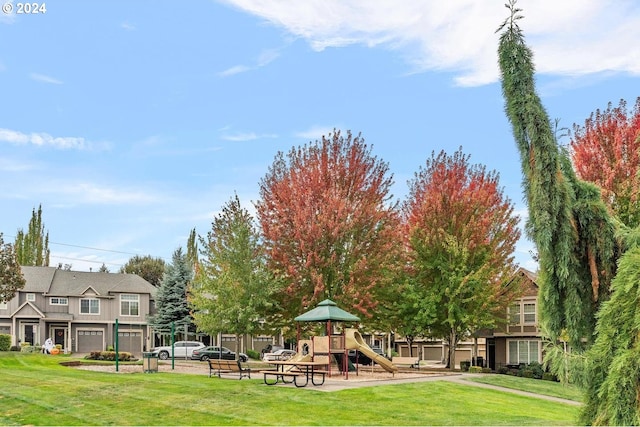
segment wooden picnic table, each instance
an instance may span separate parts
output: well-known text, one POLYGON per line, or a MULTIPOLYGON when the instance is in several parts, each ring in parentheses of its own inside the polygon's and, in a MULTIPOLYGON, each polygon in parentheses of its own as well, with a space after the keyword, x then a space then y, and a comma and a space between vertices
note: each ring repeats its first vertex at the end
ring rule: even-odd
POLYGON ((278 382, 289 383, 293 382, 298 387, 305 387, 310 381, 315 387, 324 384, 326 371, 316 369, 326 366, 326 362, 279 360, 274 361, 269 361, 269 363, 276 366, 276 370, 269 370, 263 371, 265 384, 270 385, 276 385, 278 382), (271 382, 266 380, 271 377, 275 377, 275 382, 271 382), (303 384, 297 380, 303 376, 305 380, 303 384), (316 377, 321 377, 321 382, 316 382, 316 377), (289 382, 285 378, 292 378, 289 382), (285 370, 286 367, 290 367, 290 370, 285 370))

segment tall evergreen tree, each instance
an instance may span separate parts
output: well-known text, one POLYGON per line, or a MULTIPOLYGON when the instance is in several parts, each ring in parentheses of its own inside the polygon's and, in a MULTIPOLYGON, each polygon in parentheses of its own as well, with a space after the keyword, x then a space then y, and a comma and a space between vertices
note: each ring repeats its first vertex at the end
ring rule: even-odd
POLYGON ((25 233, 21 228, 17 232, 15 243, 15 251, 20 265, 27 266, 49 266, 50 251, 48 246, 49 242, 48 231, 46 234, 42 220, 42 207, 40 204, 38 210, 33 209, 27 232, 25 233))
POLYGON ((7 302, 13 298, 17 292, 25 286, 25 280, 18 262, 16 254, 12 245, 4 242, 2 233, 0 233, 0 302, 7 302))
POLYGON ((191 326, 193 322, 188 303, 187 294, 187 290, 193 276, 191 266, 187 260, 186 255, 182 253, 182 248, 178 248, 173 254, 171 263, 166 266, 156 297, 156 314, 150 318, 149 323, 154 329, 164 335, 167 335, 171 329, 172 322, 179 332, 180 331, 191 326))
POLYGON ((498 52, 505 107, 520 154, 523 174, 523 186, 529 210, 526 232, 535 243, 539 256, 540 273, 539 277, 540 291, 539 295, 541 319, 554 342, 566 329, 573 349, 578 350, 593 342, 596 314, 599 304, 608 297, 610 281, 615 267, 614 228, 600 197, 597 187, 578 180, 573 173, 566 153, 559 149, 551 123, 535 88, 533 54, 526 44, 517 20, 522 19, 521 10, 515 7, 516 0, 509 0, 510 16, 500 28, 501 34, 498 52))

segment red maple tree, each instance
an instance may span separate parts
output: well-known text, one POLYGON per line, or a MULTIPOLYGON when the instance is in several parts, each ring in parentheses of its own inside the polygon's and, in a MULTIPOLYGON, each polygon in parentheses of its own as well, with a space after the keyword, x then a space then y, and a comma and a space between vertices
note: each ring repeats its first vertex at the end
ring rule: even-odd
POLYGON ((282 290, 278 295, 279 316, 286 321, 313 307, 328 297, 349 312, 369 318, 378 310, 381 297, 391 280, 391 274, 399 252, 398 217, 390 198, 390 188, 393 182, 388 172, 388 165, 375 157, 360 135, 353 137, 349 131, 344 138, 338 130, 332 134, 306 146, 291 149, 286 156, 281 151, 260 184, 261 199, 255 204, 271 268, 282 281, 282 290))
POLYGON ((449 367, 455 367, 455 349, 459 341, 467 334, 483 328, 493 328, 504 321, 507 304, 516 297, 519 290, 515 287, 505 287, 505 281, 514 271, 513 253, 520 234, 518 227, 519 218, 513 213, 513 205, 500 189, 498 173, 486 171, 483 165, 470 165, 461 148, 450 157, 443 151, 429 159, 410 184, 410 195, 403 205, 406 243, 409 255, 406 299, 411 306, 404 306, 406 329, 413 329, 416 333, 445 339, 449 344, 449 367))
POLYGON ((604 111, 597 110, 586 120, 584 126, 574 125, 574 131, 570 143, 572 160, 576 173, 581 179, 595 183, 601 188, 604 201, 614 214, 627 226, 634 227, 640 224, 640 213, 638 180, 640 176, 640 96, 636 101, 633 111, 628 114, 626 101, 621 100, 619 106, 614 108, 610 102, 604 111))

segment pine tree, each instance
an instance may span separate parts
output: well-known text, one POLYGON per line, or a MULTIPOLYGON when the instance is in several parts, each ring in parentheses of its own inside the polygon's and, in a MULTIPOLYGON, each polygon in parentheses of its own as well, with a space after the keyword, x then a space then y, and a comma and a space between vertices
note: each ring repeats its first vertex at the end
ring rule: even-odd
POLYGON ((157 331, 167 335, 171 329, 172 322, 176 328, 180 327, 183 331, 185 326, 190 327, 193 322, 187 298, 187 290, 192 278, 192 270, 184 254, 182 252, 182 248, 178 248, 173 254, 171 263, 166 266, 155 300, 156 306, 156 313, 149 321, 150 325, 157 331))
POLYGON ((505 107, 520 154, 524 189, 529 211, 526 229, 528 236, 535 242, 539 257, 540 313, 553 342, 566 330, 573 348, 578 350, 593 342, 596 314, 599 304, 608 298, 610 281, 615 270, 614 227, 596 187, 578 180, 572 172, 567 153, 559 149, 551 123, 535 88, 533 54, 524 41, 524 36, 516 21, 522 18, 514 0, 507 5, 511 14, 501 27, 502 32, 498 52, 505 107))

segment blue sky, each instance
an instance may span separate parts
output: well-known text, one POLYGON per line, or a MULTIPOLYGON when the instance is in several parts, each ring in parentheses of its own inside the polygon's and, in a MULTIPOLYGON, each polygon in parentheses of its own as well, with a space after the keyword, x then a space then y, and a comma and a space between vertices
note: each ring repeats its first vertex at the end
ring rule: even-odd
MULTIPOLYGON (((401 201, 407 195, 407 182, 433 152, 463 150, 475 162, 500 173, 500 183, 520 214, 525 215, 518 155, 504 111, 497 66, 497 28, 506 17, 505 0, 412 1, 319 0, 135 1, 111 0, 46 2, 46 13, 17 15, 18 3, 1 0, 13 12, 0 14, 0 231, 12 242, 18 228, 26 228, 33 209, 42 203, 45 226, 49 233, 52 265, 71 264, 74 270, 97 270, 103 263, 114 272, 134 254, 158 256, 170 261, 173 250, 185 244, 192 227, 205 236, 214 216, 236 191, 245 207, 253 211, 259 184, 277 153, 318 139, 335 128, 362 134, 376 156, 388 162, 395 179, 394 196, 401 201)), ((525 19, 520 23, 535 54, 539 92, 551 118, 568 128, 584 122, 591 112, 623 99, 632 104, 640 93, 640 4, 632 0, 519 0, 525 19)), ((522 238, 515 257, 521 265, 535 270, 530 242, 522 238)))

